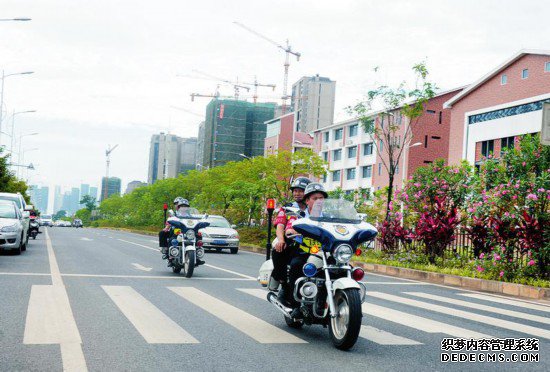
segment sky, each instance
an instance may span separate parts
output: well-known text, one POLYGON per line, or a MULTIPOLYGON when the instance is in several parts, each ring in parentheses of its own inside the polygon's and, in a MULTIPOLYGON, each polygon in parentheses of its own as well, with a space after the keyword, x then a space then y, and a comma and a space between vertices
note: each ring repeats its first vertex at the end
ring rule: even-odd
MULTIPOLYGON (((121 177, 123 190, 131 180, 147 180, 150 135, 163 131, 186 137, 195 136, 209 98, 198 98, 191 102, 190 93, 212 94, 218 84, 211 80, 189 78, 198 70, 230 80, 253 81, 256 75, 260 83, 277 85, 276 91, 259 88, 260 101, 277 101, 282 93, 284 51, 232 23, 238 21, 280 43, 289 40, 292 48, 302 54, 300 61, 291 60, 289 86, 301 77, 319 74, 336 81, 335 122, 348 118, 345 107, 358 101, 371 89, 381 84, 398 85, 402 80, 412 81, 411 65, 426 60, 432 81, 443 90, 465 85, 476 80, 523 48, 550 50, 550 26, 547 0, 409 0, 270 1, 104 0, 0 0, 0 18, 29 17, 31 22, 0 22, 0 68, 7 74, 34 70, 32 75, 9 76, 5 79, 3 132, 11 133, 12 112, 34 110, 38 112, 15 115, 15 135, 39 133, 22 137, 23 161, 34 165, 36 169, 24 172, 30 183, 51 187, 59 185, 66 189, 85 183, 98 186, 105 173, 105 151, 108 145, 120 145, 111 155, 110 175, 121 177)), ((231 86, 221 85, 220 94, 232 95, 231 86)), ((2 134, 1 143, 10 147, 10 138, 2 134)))

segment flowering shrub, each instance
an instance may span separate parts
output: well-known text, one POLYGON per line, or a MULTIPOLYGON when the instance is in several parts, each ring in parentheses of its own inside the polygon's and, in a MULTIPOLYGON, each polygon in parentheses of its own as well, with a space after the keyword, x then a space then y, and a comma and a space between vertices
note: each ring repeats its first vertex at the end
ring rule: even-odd
POLYGON ((410 231, 406 229, 402 226, 402 217, 401 213, 393 211, 393 203, 390 203, 390 209, 388 217, 381 223, 377 223, 378 234, 377 238, 381 245, 383 252, 390 254, 398 251, 400 243, 404 243, 410 240, 410 231))

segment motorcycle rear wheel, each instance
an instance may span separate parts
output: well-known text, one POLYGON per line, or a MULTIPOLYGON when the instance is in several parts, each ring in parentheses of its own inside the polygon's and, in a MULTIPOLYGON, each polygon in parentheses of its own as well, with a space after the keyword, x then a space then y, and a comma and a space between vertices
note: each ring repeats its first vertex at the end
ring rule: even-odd
POLYGON ((183 273, 187 279, 192 277, 195 265, 195 251, 187 251, 185 254, 183 273))
POLYGON ((353 288, 346 289, 337 291, 334 300, 337 316, 330 319, 329 326, 329 330, 333 344, 337 348, 341 350, 347 350, 352 347, 356 342, 360 332, 362 315, 361 302, 359 289, 353 288))

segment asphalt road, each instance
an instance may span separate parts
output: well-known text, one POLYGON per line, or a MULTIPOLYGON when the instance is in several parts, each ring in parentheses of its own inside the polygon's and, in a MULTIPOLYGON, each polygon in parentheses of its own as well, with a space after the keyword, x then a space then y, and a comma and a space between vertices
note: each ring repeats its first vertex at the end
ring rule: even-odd
MULTIPOLYGON (((327 329, 317 326, 294 330, 287 327, 282 316, 265 299, 266 292, 255 281, 258 269, 264 259, 262 255, 242 251, 235 255, 227 253, 207 253, 207 265, 197 268, 192 279, 187 279, 172 273, 161 258, 154 237, 97 229, 50 228, 33 241, 20 257, 0 253, 0 371, 40 371, 82 370, 97 371, 238 371, 336 371, 430 371, 483 369, 488 370, 550 370, 550 306, 546 304, 371 274, 366 276, 368 295, 364 308, 362 335, 352 351, 342 352, 332 347, 327 329), (528 352, 538 354, 539 362, 491 362, 459 363, 441 362, 441 341, 449 337, 466 339, 491 338, 538 339, 540 351, 528 352)), ((484 355, 500 352, 482 351, 484 355)))

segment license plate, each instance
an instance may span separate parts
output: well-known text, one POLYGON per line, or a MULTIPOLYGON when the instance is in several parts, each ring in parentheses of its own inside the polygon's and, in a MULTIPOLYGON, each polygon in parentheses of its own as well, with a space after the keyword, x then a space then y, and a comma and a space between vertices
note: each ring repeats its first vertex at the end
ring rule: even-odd
POLYGON ((213 243, 215 245, 226 245, 228 244, 226 240, 214 240, 213 243))

